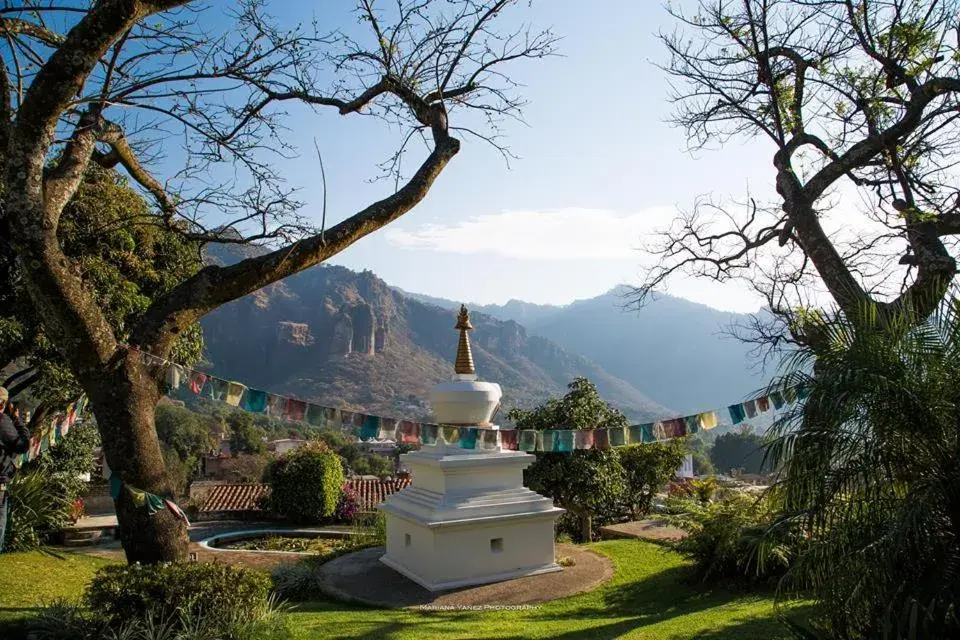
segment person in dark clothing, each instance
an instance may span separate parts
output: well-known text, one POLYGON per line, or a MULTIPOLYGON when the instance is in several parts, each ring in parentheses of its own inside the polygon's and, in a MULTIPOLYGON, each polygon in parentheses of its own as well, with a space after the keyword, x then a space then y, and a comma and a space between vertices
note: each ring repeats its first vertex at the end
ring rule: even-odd
POLYGON ((14 463, 16 457, 28 450, 30 437, 29 432, 25 426, 20 423, 18 413, 9 401, 9 394, 6 388, 0 386, 0 551, 2 553, 9 507, 9 502, 7 494, 7 485, 12 479, 17 469, 14 463))

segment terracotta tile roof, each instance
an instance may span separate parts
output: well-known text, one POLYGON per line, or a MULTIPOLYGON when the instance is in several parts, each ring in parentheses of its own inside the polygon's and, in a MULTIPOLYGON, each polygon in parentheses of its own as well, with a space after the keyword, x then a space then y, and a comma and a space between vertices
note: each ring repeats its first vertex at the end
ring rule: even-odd
POLYGON ((213 487, 210 491, 204 503, 200 508, 200 512, 231 511, 253 511, 260 510, 259 500, 269 492, 269 486, 265 484, 221 484, 213 487))
POLYGON ((411 481, 408 477, 391 480, 368 480, 354 479, 348 480, 347 485, 353 489, 359 497, 359 510, 364 511, 372 511, 388 497, 409 485, 411 481))
MULTIPOLYGON (((265 484, 221 484, 213 487, 200 508, 200 512, 245 511, 260 511, 260 499, 269 493, 269 486, 265 484)), ((360 511, 372 511, 389 496, 406 487, 412 482, 408 477, 390 480, 373 480, 351 479, 346 482, 358 496, 360 511)))

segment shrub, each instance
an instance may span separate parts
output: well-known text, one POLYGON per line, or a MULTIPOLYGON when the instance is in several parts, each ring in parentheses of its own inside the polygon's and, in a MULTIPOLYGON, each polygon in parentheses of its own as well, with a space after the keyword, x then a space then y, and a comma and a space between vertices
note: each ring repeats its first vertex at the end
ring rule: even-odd
POLYGON ((42 608, 29 622, 26 636, 34 640, 221 640, 288 640, 293 637, 282 610, 271 601, 256 609, 239 611, 225 620, 207 613, 198 614, 186 613, 165 617, 157 612, 148 612, 143 617, 109 622, 84 605, 61 600, 57 600, 42 608))
POLYGON ((312 558, 292 564, 281 564, 275 567, 271 573, 274 593, 280 598, 286 601, 295 602, 307 601, 315 598, 321 593, 320 588, 321 581, 318 570, 322 563, 312 558))
POLYGON ((717 481, 713 476, 701 479, 693 479, 692 486, 697 499, 702 503, 706 503, 712 500, 717 491, 717 481))
POLYGON ((203 619, 205 623, 220 630, 269 610, 271 581, 267 575, 261 572, 218 564, 189 563, 142 566, 137 564, 110 566, 98 570, 85 594, 85 604, 108 625, 113 626, 132 620, 145 620, 150 616, 163 620, 170 618, 190 616, 203 619))
POLYGON ((268 503, 270 509, 282 517, 299 524, 314 524, 333 516, 343 491, 345 480, 339 456, 322 442, 312 441, 271 462, 267 469, 266 480, 272 489, 268 503))
MULTIPOLYGON (((695 563, 697 576, 704 581, 716 581, 749 583, 770 581, 781 576, 786 572, 799 548, 800 537, 786 529, 769 530, 769 526, 776 516, 771 500, 732 492, 713 502, 706 504, 697 499, 682 500, 687 512, 666 518, 687 531, 690 535, 678 544, 678 550, 688 555, 695 563)), ((672 510, 676 510, 680 500, 671 503, 672 510)))
POLYGON ((334 514, 334 520, 341 523, 351 523, 359 516, 360 512, 359 506, 360 502, 359 496, 350 484, 345 484, 334 514))
POLYGON ((68 524, 68 511, 70 501, 62 474, 55 474, 42 467, 16 474, 9 486, 9 518, 4 549, 10 551, 23 551, 35 548, 45 543, 49 536, 68 524))

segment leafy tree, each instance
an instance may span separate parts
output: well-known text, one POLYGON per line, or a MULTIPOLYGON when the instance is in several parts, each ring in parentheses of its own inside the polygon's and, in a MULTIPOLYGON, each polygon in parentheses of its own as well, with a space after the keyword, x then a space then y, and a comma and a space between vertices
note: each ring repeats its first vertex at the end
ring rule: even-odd
MULTIPOLYGON (((749 202, 733 205, 708 197, 699 198, 692 211, 681 214, 652 250, 661 260, 638 293, 642 297, 679 272, 717 280, 742 279, 767 298, 769 308, 781 315, 808 306, 809 285, 826 289, 840 308, 852 317, 868 302, 883 314, 914 306, 918 320, 933 311, 957 274, 955 237, 960 231, 955 172, 960 141, 960 56, 955 32, 960 5, 957 1, 881 0, 702 0, 696 4, 674 3, 666 5, 677 28, 660 36, 670 58, 663 66, 671 81, 674 122, 685 130, 694 148, 756 138, 767 148, 777 195, 750 194, 749 202), (830 231, 828 215, 857 230, 854 235, 830 231), (858 207, 869 221, 860 222, 851 215, 858 207)), ((809 342, 815 322, 783 326, 782 315, 771 325, 758 316, 760 339, 780 340, 788 327, 797 341, 809 342)))
POLYGON ((960 301, 952 299, 932 318, 887 317, 875 308, 866 308, 854 318, 843 315, 824 321, 825 347, 799 351, 790 364, 794 372, 784 377, 779 386, 804 385, 810 394, 803 405, 784 415, 773 427, 769 453, 780 470, 778 485, 783 512, 772 530, 800 526, 809 543, 782 582, 781 598, 798 592, 812 595, 823 614, 816 637, 853 637, 941 638, 959 637, 957 563, 960 553, 960 430, 960 301))
MULTIPOLYGON (((516 0, 401 0, 395 3, 356 2, 362 30, 332 29, 330 34, 301 28, 285 29, 266 13, 263 0, 239 0, 225 12, 187 0, 139 0, 36 7, 32 2, 6 7, 0 19, 7 37, 0 60, 0 205, 0 288, 27 304, 29 317, 92 403, 109 466, 124 481, 156 494, 170 493, 154 422, 155 407, 164 389, 164 372, 125 344, 162 358, 175 358, 195 323, 210 310, 327 260, 365 236, 393 222, 422 201, 461 146, 458 130, 499 147, 496 124, 503 117, 517 116, 522 103, 504 65, 551 54, 554 35, 521 27, 501 33, 496 23, 516 0), (96 287, 129 286, 92 272, 72 250, 64 215, 94 167, 121 168, 154 203, 156 215, 110 217, 93 210, 89 233, 134 234, 138 227, 154 227, 192 244, 262 242, 268 250, 228 266, 192 264, 189 270, 155 282, 152 291, 116 306, 102 298, 96 287), (283 125, 284 107, 291 102, 334 111, 342 116, 375 115, 404 130, 401 146, 385 165, 393 186, 384 197, 326 227, 326 211, 319 212, 320 230, 305 221, 274 160, 297 152, 283 125), (407 141, 424 141, 426 145, 409 172, 407 141), (150 160, 165 155, 168 175, 154 175, 150 160)), ((123 492, 116 505, 126 559, 146 563, 185 559, 188 540, 184 524, 166 511, 150 514, 123 492)), ((130 242, 121 251, 131 260, 156 258, 148 249, 130 242)))
MULTIPOLYGON (((65 207, 59 221, 59 236, 65 254, 85 276, 95 301, 120 339, 128 340, 131 321, 149 306, 154 297, 170 289, 179 281, 196 273, 200 266, 199 245, 150 221, 159 218, 148 203, 117 171, 90 165, 71 200, 65 207), (143 220, 143 224, 127 225, 129 219, 143 220)), ((18 365, 18 371, 4 382, 16 399, 35 406, 31 420, 34 425, 43 420, 49 412, 65 405, 80 394, 81 390, 64 357, 57 351, 47 335, 11 265, 0 271, 6 277, 0 307, 0 366, 18 365)), ((202 348, 202 334, 198 323, 184 328, 170 357, 184 364, 195 362, 202 348)), ((0 266, 5 258, 0 254, 0 266)))
POLYGON ((620 462, 626 474, 625 495, 633 519, 638 519, 649 513, 655 495, 673 478, 689 451, 685 439, 674 439, 660 443, 640 444, 623 447, 620 451, 620 462))
POLYGON ((333 515, 343 493, 344 476, 339 456, 321 442, 314 440, 272 461, 267 469, 265 479, 271 488, 269 502, 271 510, 297 524, 316 524, 333 515))
POLYGON ((192 467, 196 467, 202 456, 211 453, 216 447, 216 440, 214 434, 217 428, 216 422, 207 417, 193 412, 186 408, 170 404, 162 404, 156 408, 155 422, 158 435, 162 443, 171 448, 181 460, 188 463, 192 467))
POLYGON ((69 431, 67 435, 58 440, 56 445, 34 460, 26 464, 21 471, 39 470, 57 477, 61 491, 65 494, 67 501, 72 502, 86 493, 88 482, 82 478, 95 471, 97 466, 96 450, 100 445, 99 433, 93 424, 79 424, 69 431))
POLYGON ((236 454, 261 454, 266 450, 263 440, 265 433, 264 429, 256 425, 253 414, 239 411, 228 414, 226 421, 229 429, 231 453, 236 454))
MULTIPOLYGON (((536 453, 537 460, 525 472, 526 483, 533 490, 551 497, 560 506, 566 509, 578 519, 583 540, 590 541, 593 535, 592 521, 594 517, 612 513, 624 495, 626 482, 625 472, 620 462, 620 454, 616 449, 606 450, 579 450, 568 453, 536 453)), ((568 385, 569 392, 561 398, 551 399, 533 409, 512 408, 507 417, 516 423, 517 428, 542 430, 551 428, 584 429, 627 426, 627 418, 618 410, 603 402, 593 384, 586 378, 578 377, 568 385)))
POLYGON ((394 465, 391 459, 377 454, 369 453, 362 453, 350 462, 350 468, 355 474, 362 475, 371 475, 379 477, 392 476, 394 473, 394 465))
POLYGON ((733 469, 741 469, 746 473, 756 474, 768 472, 770 468, 769 461, 765 460, 764 445, 764 438, 754 433, 747 426, 739 430, 720 435, 715 441, 710 453, 710 459, 714 467, 722 473, 729 473, 733 469))
POLYGON ((692 455, 694 473, 697 475, 710 475, 714 473, 714 468, 709 454, 710 445, 703 439, 699 437, 691 437, 688 442, 690 454, 692 455))

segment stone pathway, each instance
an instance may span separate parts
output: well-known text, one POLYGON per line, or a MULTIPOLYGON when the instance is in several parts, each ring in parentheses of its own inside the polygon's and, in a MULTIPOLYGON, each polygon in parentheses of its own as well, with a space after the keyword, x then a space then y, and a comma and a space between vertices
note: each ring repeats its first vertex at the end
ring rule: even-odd
POLYGON ((657 520, 649 519, 600 527, 600 533, 603 539, 630 538, 642 539, 657 542, 674 542, 684 539, 688 535, 686 531, 657 520))
POLYGON ((614 574, 614 566, 610 559, 585 548, 567 544, 558 544, 555 549, 558 560, 568 558, 574 565, 564 567, 562 571, 537 575, 496 583, 436 593, 427 590, 378 561, 384 551, 382 547, 366 549, 337 558, 321 566, 322 589, 326 595, 337 599, 385 608, 465 609, 531 605, 565 597, 591 590, 610 580, 614 574))

